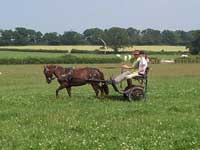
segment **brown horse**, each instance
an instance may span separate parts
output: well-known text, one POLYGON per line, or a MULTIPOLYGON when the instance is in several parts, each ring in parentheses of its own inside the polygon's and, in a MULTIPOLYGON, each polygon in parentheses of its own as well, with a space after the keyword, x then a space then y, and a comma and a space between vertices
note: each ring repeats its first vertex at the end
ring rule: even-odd
POLYGON ((70 68, 64 68, 60 66, 56 65, 45 65, 43 71, 46 78, 47 83, 50 84, 52 80, 56 78, 60 85, 57 89, 56 92, 56 97, 58 97, 58 95, 59 91, 65 88, 66 88, 69 96, 71 96, 71 87, 74 86, 79 86, 87 84, 91 84, 92 87, 96 94, 97 97, 99 93, 100 90, 102 97, 105 93, 107 95, 109 94, 109 90, 107 84, 105 83, 100 82, 100 81, 104 81, 104 76, 102 72, 98 69, 94 68, 74 68, 76 69, 70 68))

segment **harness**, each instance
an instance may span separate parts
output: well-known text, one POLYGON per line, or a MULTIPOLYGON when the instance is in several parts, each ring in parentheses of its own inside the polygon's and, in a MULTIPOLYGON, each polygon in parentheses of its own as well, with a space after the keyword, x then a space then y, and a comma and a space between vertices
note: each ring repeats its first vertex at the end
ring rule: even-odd
POLYGON ((74 72, 73 67, 68 68, 71 69, 69 71, 67 81, 68 79, 68 83, 70 86, 73 79, 73 70, 74 72))
MULTIPOLYGON (((69 70, 70 71, 66 74, 63 74, 62 77, 63 77, 66 82, 67 80, 69 87, 71 85, 73 78, 73 71, 74 73, 73 67, 68 68, 69 70)), ((66 72, 66 69, 63 71, 66 72)))

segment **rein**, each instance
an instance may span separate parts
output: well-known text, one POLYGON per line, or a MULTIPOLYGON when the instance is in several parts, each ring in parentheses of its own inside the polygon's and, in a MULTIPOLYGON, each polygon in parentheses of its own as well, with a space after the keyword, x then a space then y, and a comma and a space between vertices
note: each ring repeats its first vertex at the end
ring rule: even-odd
POLYGON ((55 77, 52 77, 52 81, 53 80, 56 78, 55 73, 56 69, 57 71, 58 66, 56 66, 53 73, 55 77))
MULTIPOLYGON (((67 73, 61 74, 61 77, 65 79, 67 81, 68 81, 69 84, 73 83, 72 82, 72 80, 76 80, 90 82, 97 82, 100 80, 90 79, 86 79, 86 80, 79 78, 74 78, 73 75, 74 70, 73 67, 69 67, 69 68, 63 68, 65 73, 67 70, 68 69, 69 69, 69 72, 67 73), (66 77, 68 78, 65 78, 66 77)), ((57 78, 55 75, 55 71, 57 70, 58 66, 56 66, 56 68, 54 70, 54 75, 55 77, 52 78, 53 81, 56 77, 57 78)))

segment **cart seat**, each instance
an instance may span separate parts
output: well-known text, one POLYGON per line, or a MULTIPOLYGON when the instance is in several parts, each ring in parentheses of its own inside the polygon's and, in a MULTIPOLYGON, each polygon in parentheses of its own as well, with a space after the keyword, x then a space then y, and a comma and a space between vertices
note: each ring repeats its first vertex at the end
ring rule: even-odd
POLYGON ((146 79, 149 71, 149 67, 147 67, 144 74, 139 74, 139 75, 132 78, 133 79, 137 80, 141 80, 146 79))

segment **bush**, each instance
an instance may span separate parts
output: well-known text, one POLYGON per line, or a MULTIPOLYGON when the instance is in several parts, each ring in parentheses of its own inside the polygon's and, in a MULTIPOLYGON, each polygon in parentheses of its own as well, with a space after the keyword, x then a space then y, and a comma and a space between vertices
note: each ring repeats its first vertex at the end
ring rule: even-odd
POLYGON ((196 31, 194 35, 194 39, 188 43, 187 48, 189 48, 189 50, 192 55, 196 55, 200 54, 200 30, 198 31, 196 31))

